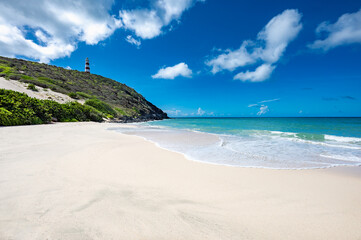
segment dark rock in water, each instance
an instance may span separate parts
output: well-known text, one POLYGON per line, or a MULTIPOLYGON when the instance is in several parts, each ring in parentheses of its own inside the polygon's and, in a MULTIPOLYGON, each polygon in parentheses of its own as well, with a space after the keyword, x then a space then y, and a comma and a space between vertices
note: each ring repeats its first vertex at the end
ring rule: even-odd
POLYGON ((150 114, 142 116, 136 117, 129 117, 125 116, 113 119, 109 122, 120 123, 125 123, 142 122, 158 120, 169 119, 169 117, 164 113, 162 114, 150 114))

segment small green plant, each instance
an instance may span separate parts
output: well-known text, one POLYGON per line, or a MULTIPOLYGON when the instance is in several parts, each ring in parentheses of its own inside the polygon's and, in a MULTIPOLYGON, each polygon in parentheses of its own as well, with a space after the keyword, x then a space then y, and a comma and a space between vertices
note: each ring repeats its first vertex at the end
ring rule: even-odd
POLYGON ((127 116, 126 112, 123 110, 119 108, 115 108, 117 107, 114 108, 117 112, 118 113, 123 116, 127 116))
POLYGON ((38 90, 35 86, 34 84, 29 84, 27 87, 27 89, 34 91, 38 91, 38 90))
POLYGON ((30 76, 25 75, 21 75, 21 79, 28 80, 33 80, 34 78, 30 76))
POLYGON ((88 98, 88 99, 92 98, 92 96, 83 92, 76 92, 76 94, 84 98, 88 98))
POLYGON ((138 114, 139 114, 139 110, 135 107, 133 107, 133 111, 137 113, 138 114))
POLYGON ((16 80, 20 80, 21 78, 21 76, 17 75, 9 75, 9 79, 16 80))
POLYGON ((77 93, 71 92, 67 94, 69 95, 68 96, 74 99, 79 99, 79 95, 78 97, 77 93))
POLYGON ((107 114, 109 115, 116 116, 117 114, 116 112, 111 106, 104 102, 94 98, 92 99, 90 99, 85 102, 85 105, 88 105, 93 107, 99 111, 107 115, 107 114))

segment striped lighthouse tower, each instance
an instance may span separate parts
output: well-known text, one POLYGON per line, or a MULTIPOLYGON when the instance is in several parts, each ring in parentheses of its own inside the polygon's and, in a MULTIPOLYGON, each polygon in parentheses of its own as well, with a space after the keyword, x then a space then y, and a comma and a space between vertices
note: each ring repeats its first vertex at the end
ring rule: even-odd
POLYGON ((90 59, 86 58, 85 65, 85 72, 90 73, 89 60, 90 59))

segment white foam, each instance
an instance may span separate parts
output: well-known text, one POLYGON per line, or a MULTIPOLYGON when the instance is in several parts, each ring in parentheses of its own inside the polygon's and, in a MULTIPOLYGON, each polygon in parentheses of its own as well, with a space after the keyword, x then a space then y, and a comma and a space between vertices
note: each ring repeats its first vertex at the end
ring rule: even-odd
POLYGON ((337 159, 345 161, 356 162, 361 164, 361 159, 360 157, 352 156, 348 156, 336 155, 332 155, 320 154, 321 157, 323 157, 337 159))
POLYGON ((230 166, 281 169, 301 169, 326 168, 335 166, 356 165, 361 165, 361 153, 360 148, 349 143, 329 141, 329 143, 302 139, 287 136, 296 135, 296 133, 258 130, 244 130, 239 135, 215 134, 200 132, 194 129, 190 130, 173 129, 166 127, 150 126, 138 125, 140 128, 132 128, 127 130, 123 128, 119 129, 120 132, 140 136, 157 144, 159 147, 176 152, 181 153, 191 160, 213 164, 230 166))
POLYGON ((325 139, 328 140, 339 142, 348 143, 356 143, 360 142, 361 144, 361 138, 351 137, 346 137, 330 135, 325 135, 325 139))

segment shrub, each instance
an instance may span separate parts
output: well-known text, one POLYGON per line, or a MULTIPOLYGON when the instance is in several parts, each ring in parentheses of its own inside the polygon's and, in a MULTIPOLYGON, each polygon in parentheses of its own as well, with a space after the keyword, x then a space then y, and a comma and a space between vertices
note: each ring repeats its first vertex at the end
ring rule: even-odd
POLYGON ((92 98, 92 96, 83 92, 76 92, 76 94, 84 98, 92 98))
POLYGON ((85 104, 93 107, 99 111, 105 114, 107 114, 115 116, 117 115, 116 111, 109 105, 104 102, 101 101, 97 99, 93 98, 86 101, 85 104))
POLYGON ((25 75, 21 75, 21 79, 28 80, 33 80, 33 77, 25 75))
POLYGON ((119 108, 114 108, 120 115, 127 116, 127 115, 125 111, 119 108))
POLYGON ((0 126, 23 125, 36 124, 49 123, 53 117, 54 118, 61 122, 70 121, 94 121, 101 122, 103 115, 93 108, 89 106, 81 105, 80 103, 74 102, 63 104, 49 100, 41 100, 28 97, 26 94, 4 89, 0 89, 0 126))
POLYGON ((15 80, 19 80, 22 78, 18 75, 11 75, 10 74, 9 79, 15 80))
POLYGON ((74 99, 79 99, 79 95, 78 97, 77 93, 71 92, 67 94, 69 95, 68 96, 74 99))
POLYGON ((38 91, 34 84, 29 84, 27 88, 28 89, 34 91, 38 91))

